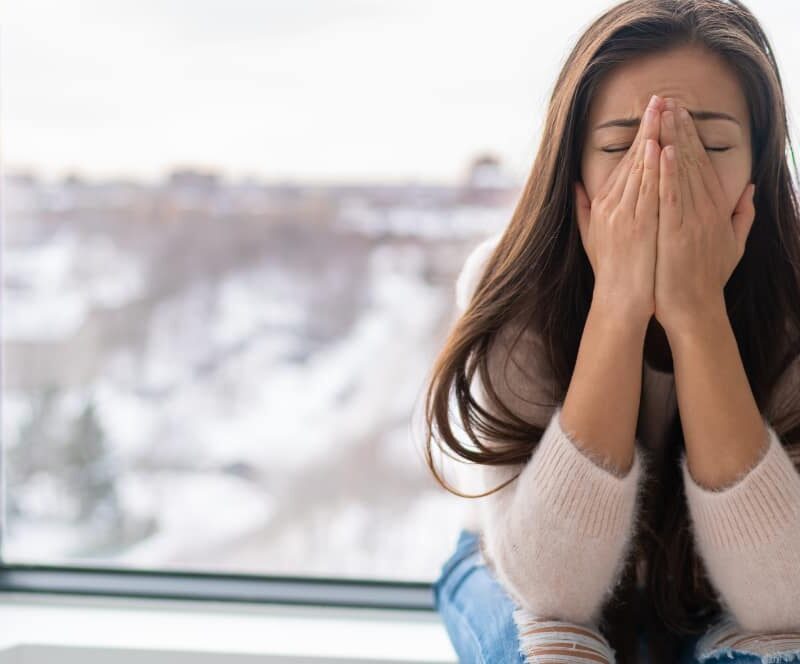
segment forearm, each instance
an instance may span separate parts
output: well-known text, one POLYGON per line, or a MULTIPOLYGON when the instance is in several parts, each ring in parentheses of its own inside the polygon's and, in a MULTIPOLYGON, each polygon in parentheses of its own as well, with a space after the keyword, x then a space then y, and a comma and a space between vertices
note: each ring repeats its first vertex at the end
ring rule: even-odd
MULTIPOLYGON (((610 588, 614 587, 623 567, 632 536, 641 463, 635 448, 635 433, 641 389, 642 353, 647 324, 599 298, 592 306, 584 329, 576 365, 564 402, 556 408, 531 460, 522 470, 513 491, 483 503, 487 545, 500 580, 530 615, 588 624, 597 620, 610 588)), ((488 467, 482 469, 485 484, 498 486, 520 468, 488 467)))
POLYGON ((648 321, 627 314, 624 308, 603 297, 596 297, 593 301, 584 329, 572 378, 563 403, 562 423, 577 445, 594 459, 605 460, 620 474, 626 474, 632 465, 641 392, 643 349, 648 321))
MULTIPOLYGON (((606 376, 620 372, 619 363, 628 364, 623 371, 627 379, 611 379, 612 385, 627 384, 623 394, 615 391, 613 399, 627 400, 628 427, 618 428, 615 416, 607 419, 619 433, 597 436, 604 448, 594 443, 594 431, 563 430, 563 401, 554 408, 542 406, 552 400, 554 384, 546 360, 546 345, 531 332, 513 352, 504 334, 489 350, 489 375, 500 399, 524 420, 541 425, 543 432, 526 464, 480 465, 480 475, 485 492, 497 490, 480 500, 486 554, 501 583, 529 615, 586 624, 596 621, 621 572, 632 535, 641 466, 634 439, 641 385, 641 358, 647 320, 634 325, 635 319, 617 310, 594 308, 584 334, 584 377, 568 387, 580 411, 582 398, 597 413, 598 431, 605 425, 598 403, 608 409, 610 387, 606 376), (606 371, 591 371, 592 355, 596 355, 606 371), (579 393, 596 379, 602 386, 579 393), (615 319, 627 321, 622 329, 614 323, 615 319)), ((475 397, 484 410, 493 410, 481 381, 475 380, 475 397)))
POLYGON ((680 461, 695 540, 711 579, 740 626, 753 631, 800 629, 800 611, 796 602, 800 592, 800 579, 795 572, 800 566, 800 476, 771 425, 760 412, 755 402, 726 312, 719 308, 710 308, 679 332, 666 330, 672 347, 678 401, 687 449, 680 461))
POLYGON ((685 442, 688 467, 694 479, 704 488, 715 490, 729 485, 755 465, 765 452, 768 441, 765 426, 751 390, 723 299, 717 306, 708 308, 705 313, 679 330, 666 330, 672 352, 677 396, 685 442))
POLYGON ((618 477, 597 465, 568 438, 560 424, 560 409, 556 409, 529 462, 521 467, 481 466, 481 474, 487 489, 496 487, 519 473, 516 481, 481 501, 481 507, 487 553, 499 579, 519 605, 533 616, 589 624, 597 621, 604 603, 615 586, 623 567, 632 536, 642 458, 636 452, 633 465, 625 477, 618 477))

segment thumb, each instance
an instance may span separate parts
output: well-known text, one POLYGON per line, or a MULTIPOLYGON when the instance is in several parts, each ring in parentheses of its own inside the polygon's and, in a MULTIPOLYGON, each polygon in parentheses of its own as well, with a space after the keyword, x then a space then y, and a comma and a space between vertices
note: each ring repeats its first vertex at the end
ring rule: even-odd
POLYGON ((740 258, 744 253, 747 239, 755 218, 754 192, 755 186, 752 182, 744 191, 737 204, 732 216, 732 225, 734 234, 736 238, 740 258))

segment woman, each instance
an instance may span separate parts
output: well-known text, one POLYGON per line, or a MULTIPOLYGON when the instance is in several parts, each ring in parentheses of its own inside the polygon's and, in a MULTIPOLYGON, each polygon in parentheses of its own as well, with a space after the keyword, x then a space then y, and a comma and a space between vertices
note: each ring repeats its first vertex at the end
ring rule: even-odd
POLYGON ((627 0, 598 17, 578 40, 556 81, 540 148, 506 231, 480 245, 468 259, 457 285, 461 312, 433 368, 426 401, 427 461, 437 480, 451 492, 476 500, 474 513, 434 585, 435 602, 462 662, 620 661, 694 662, 724 655, 738 662, 800 660, 800 209, 785 151, 790 145, 781 79, 765 33, 743 3, 718 0, 627 0), (443 482, 430 455, 433 439, 447 455, 475 465, 481 492, 467 495, 443 482), (456 437, 450 418, 452 393, 468 442, 456 437))

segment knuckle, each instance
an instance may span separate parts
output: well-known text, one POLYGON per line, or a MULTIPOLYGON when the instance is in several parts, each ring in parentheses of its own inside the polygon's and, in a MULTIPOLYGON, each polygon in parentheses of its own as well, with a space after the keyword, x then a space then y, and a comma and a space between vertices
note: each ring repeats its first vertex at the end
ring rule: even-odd
POLYGON ((666 205, 672 207, 676 207, 678 203, 678 194, 676 190, 672 188, 668 188, 664 193, 664 201, 666 205))

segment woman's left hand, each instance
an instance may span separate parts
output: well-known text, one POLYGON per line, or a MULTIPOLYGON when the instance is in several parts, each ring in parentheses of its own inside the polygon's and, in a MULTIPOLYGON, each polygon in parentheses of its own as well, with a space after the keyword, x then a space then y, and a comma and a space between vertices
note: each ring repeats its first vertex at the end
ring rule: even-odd
POLYGON ((668 100, 662 115, 661 160, 660 166, 658 243, 655 282, 655 317, 668 333, 694 321, 711 307, 724 306, 724 287, 742 256, 755 216, 753 198, 754 184, 747 184, 731 215, 716 171, 697 132, 694 120, 685 109, 668 100), (670 150, 675 157, 670 160, 670 150))

